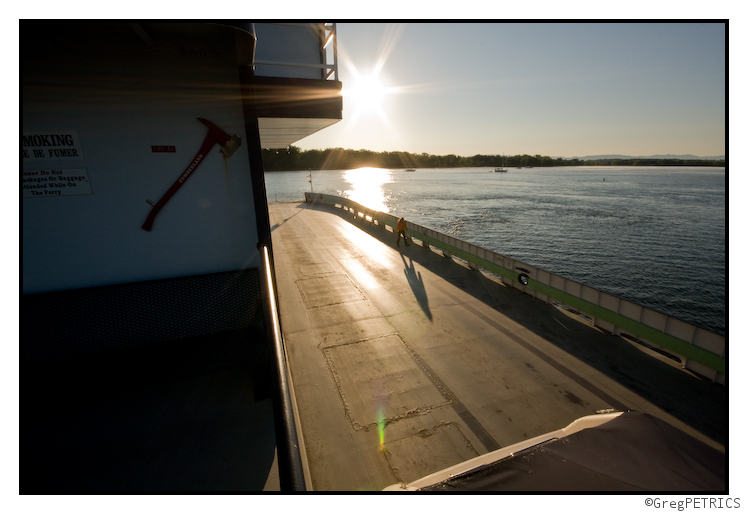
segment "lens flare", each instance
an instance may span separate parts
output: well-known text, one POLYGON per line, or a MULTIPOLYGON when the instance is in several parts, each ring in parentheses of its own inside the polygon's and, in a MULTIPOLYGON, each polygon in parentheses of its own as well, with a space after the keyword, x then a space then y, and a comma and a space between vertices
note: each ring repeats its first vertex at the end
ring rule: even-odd
POLYGON ((384 411, 382 407, 379 407, 377 411, 377 426, 379 438, 380 446, 380 451, 384 449, 384 430, 386 423, 386 419, 384 415, 384 411))

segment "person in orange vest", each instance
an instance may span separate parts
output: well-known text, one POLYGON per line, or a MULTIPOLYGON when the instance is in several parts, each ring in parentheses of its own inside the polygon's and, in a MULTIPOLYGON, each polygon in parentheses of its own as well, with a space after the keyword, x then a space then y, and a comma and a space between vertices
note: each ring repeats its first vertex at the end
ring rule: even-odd
POLYGON ((396 227, 397 239, 396 245, 399 247, 400 240, 401 236, 405 242, 405 246, 409 246, 409 244, 405 233, 407 229, 406 221, 401 217, 399 219, 396 227))

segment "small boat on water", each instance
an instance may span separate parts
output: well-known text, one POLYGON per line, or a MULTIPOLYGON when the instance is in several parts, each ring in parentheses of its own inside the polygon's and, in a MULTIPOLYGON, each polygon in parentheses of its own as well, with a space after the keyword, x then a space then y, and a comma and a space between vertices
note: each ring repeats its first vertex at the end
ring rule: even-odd
POLYGON ((508 170, 506 167, 505 162, 505 158, 506 157, 502 156, 502 162, 501 166, 496 167, 493 171, 496 172, 508 172, 508 170))
POLYGON ((413 172, 417 171, 413 168, 408 168, 403 171, 407 172, 413 172))

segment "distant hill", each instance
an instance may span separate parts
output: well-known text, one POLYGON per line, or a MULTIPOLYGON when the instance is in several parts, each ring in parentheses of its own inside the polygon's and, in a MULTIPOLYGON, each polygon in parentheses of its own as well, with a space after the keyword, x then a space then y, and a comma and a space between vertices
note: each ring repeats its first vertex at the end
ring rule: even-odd
POLYGON ((720 156, 702 157, 690 154, 684 155, 675 155, 671 154, 643 156, 632 156, 612 154, 610 155, 597 155, 578 157, 572 157, 569 159, 590 160, 613 159, 671 159, 694 160, 724 160, 726 156, 722 155, 720 156))

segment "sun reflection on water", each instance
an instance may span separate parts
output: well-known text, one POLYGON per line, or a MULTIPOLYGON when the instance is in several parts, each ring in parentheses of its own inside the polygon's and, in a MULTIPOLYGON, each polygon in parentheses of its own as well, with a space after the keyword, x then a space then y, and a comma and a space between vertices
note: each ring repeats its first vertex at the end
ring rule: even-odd
POLYGON ((392 182, 392 174, 390 170, 370 167, 364 167, 356 169, 346 170, 343 175, 344 180, 350 184, 351 189, 344 191, 343 195, 352 200, 372 209, 382 212, 388 212, 387 199, 384 193, 383 185, 392 182))

